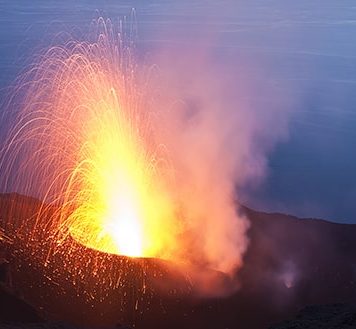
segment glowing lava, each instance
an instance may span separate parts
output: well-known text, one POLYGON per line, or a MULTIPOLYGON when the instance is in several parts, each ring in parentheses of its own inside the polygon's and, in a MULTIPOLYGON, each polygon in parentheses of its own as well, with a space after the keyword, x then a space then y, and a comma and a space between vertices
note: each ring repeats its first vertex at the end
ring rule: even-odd
POLYGON ((4 231, 20 241, 21 249, 29 252, 32 263, 41 264, 50 277, 61 271, 72 273, 74 280, 91 282, 90 278, 102 270, 101 281, 109 285, 120 284, 119 274, 107 275, 113 269, 100 270, 101 256, 89 260, 83 255, 76 255, 77 244, 101 251, 109 258, 114 254, 130 256, 159 258, 170 261, 183 269, 199 265, 196 280, 206 282, 202 268, 215 269, 232 275, 242 263, 242 255, 247 245, 245 234, 248 226, 243 216, 237 213, 234 198, 236 188, 234 178, 241 160, 236 162, 232 150, 239 149, 230 145, 235 127, 214 100, 210 100, 210 88, 203 83, 199 84, 197 101, 197 110, 174 105, 176 92, 171 93, 169 83, 165 87, 151 85, 151 69, 133 59, 134 47, 130 38, 133 29, 125 27, 123 21, 116 28, 110 20, 99 18, 93 22, 90 36, 83 42, 71 39, 40 54, 32 65, 16 82, 13 92, 6 101, 3 122, 8 123, 7 140, 1 141, 0 160, 0 186, 3 192, 14 192, 41 200, 41 208, 20 223, 17 209, 7 216, 4 231), (62 257, 61 261, 55 260, 58 255, 62 257))
MULTIPOLYGON (((136 66, 130 55, 130 45, 125 43, 109 23, 100 18, 95 24, 97 41, 93 43, 70 42, 63 47, 52 47, 27 74, 19 84, 19 95, 25 89, 21 112, 3 153, 6 168, 16 168, 17 190, 25 194, 39 197, 47 204, 61 205, 46 228, 49 238, 59 242, 64 240, 69 233, 83 245, 106 252, 138 257, 169 257, 173 251, 178 230, 174 198, 170 195, 168 186, 173 180, 162 142, 158 139, 154 111, 146 100, 150 98, 136 71, 136 66)), ((41 221, 46 210, 44 206, 38 215, 37 222, 41 221)))
MULTIPOLYGON (((83 244, 102 251, 137 257, 163 257, 166 249, 165 242, 166 232, 171 232, 174 221, 174 205, 165 188, 167 181, 167 173, 158 163, 162 159, 156 142, 153 137, 148 108, 137 111, 139 97, 125 89, 102 63, 96 64, 100 71, 91 72, 93 64, 91 60, 89 70, 77 83, 81 88, 76 109, 81 108, 85 112, 81 114, 82 120, 76 117, 77 123, 74 131, 81 130, 79 142, 71 153, 75 160, 75 167, 71 168, 70 180, 65 192, 66 200, 75 200, 76 206, 74 211, 65 219, 72 235, 83 244)), ((83 53, 80 57, 72 55, 68 60, 70 65, 74 61, 80 65, 83 60, 83 53)), ((69 89, 69 95, 64 95, 70 101, 75 90, 69 89)), ((74 112, 70 106, 70 113, 63 113, 66 117, 74 112)), ((88 66, 79 67, 86 72, 88 66)), ((69 83, 73 85, 73 77, 69 83)))
MULTIPOLYGON (((89 128, 89 132, 95 131, 95 136, 86 136, 84 144, 80 151, 79 164, 72 173, 73 182, 80 181, 84 183, 75 198, 81 202, 67 220, 72 235, 83 244, 102 251, 138 257, 159 256, 163 253, 165 232, 168 224, 173 222, 174 206, 170 199, 161 197, 166 194, 163 190, 162 181, 165 177, 159 171, 154 159, 157 155, 154 151, 150 151, 150 146, 147 142, 147 136, 141 134, 147 129, 144 121, 134 122, 135 119, 125 115, 123 120, 120 106, 115 99, 111 106, 104 105, 95 116, 93 126, 89 128), (101 118, 103 112, 109 112, 101 118)), ((71 186, 68 191, 70 196, 74 191, 71 186)))

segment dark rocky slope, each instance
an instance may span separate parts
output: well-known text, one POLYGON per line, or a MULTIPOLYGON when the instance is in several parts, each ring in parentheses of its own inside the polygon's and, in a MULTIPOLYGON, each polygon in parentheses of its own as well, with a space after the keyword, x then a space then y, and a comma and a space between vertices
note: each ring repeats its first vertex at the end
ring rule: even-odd
MULTIPOLYGON (((1 307, 8 305, 10 310, 0 314, 0 321, 18 320, 26 322, 35 320, 39 313, 44 318, 65 321, 72 324, 88 326, 111 326, 119 322, 133 325, 137 328, 242 328, 255 329, 268 328, 274 324, 292 317, 307 305, 344 303, 352 304, 356 302, 356 225, 342 225, 314 219, 301 219, 281 214, 266 214, 242 207, 240 211, 244 212, 251 222, 249 233, 250 245, 245 257, 245 264, 236 276, 241 288, 229 297, 202 299, 194 297, 179 278, 171 279, 172 273, 153 260, 145 261, 146 274, 153 277, 158 273, 162 281, 171 280, 171 285, 177 284, 181 293, 171 295, 155 293, 152 289, 149 300, 144 301, 145 310, 137 312, 130 306, 120 308, 117 302, 122 296, 123 291, 115 289, 98 301, 94 299, 88 302, 84 297, 74 293, 55 295, 51 278, 47 278, 41 271, 29 264, 29 260, 20 253, 14 251, 15 246, 11 245, 5 248, 11 255, 12 288, 17 296, 21 296, 35 308, 33 318, 25 316, 21 318, 24 313, 16 311, 18 306, 6 301, 17 298, 6 294, 1 297, 1 307)), ((17 212, 17 220, 36 209, 37 201, 14 195, 8 195, 0 197, 0 219, 13 214, 9 209, 23 209, 17 212)), ((137 267, 129 265, 130 272, 137 271, 137 267)), ((109 260, 120 264, 119 260, 112 258, 109 260)), ((23 301, 17 300, 20 306, 23 301)))

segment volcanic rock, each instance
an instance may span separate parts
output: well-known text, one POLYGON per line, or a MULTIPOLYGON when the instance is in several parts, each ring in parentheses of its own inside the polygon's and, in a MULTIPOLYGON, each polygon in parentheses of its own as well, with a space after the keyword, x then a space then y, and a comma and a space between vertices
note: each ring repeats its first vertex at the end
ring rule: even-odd
POLYGON ((356 328, 356 304, 332 304, 330 305, 315 305, 306 307, 300 311, 295 319, 285 321, 277 325, 270 327, 270 329, 293 329, 297 328, 304 329, 313 329, 317 328, 330 329, 349 329, 356 328))
MULTIPOLYGON (((224 296, 206 298, 194 295, 194 289, 183 273, 179 273, 169 263, 154 259, 133 259, 91 251, 68 240, 72 254, 59 253, 53 259, 60 264, 65 264, 77 255, 85 255, 82 262, 91 262, 96 259, 95 268, 115 273, 121 271, 122 276, 117 276, 127 281, 123 287, 116 283, 113 288, 97 278, 114 278, 116 275, 98 276, 93 273, 54 271, 50 262, 45 272, 40 262, 36 262, 33 254, 26 252, 26 246, 12 242, 5 245, 11 275, 12 289, 29 303, 46 319, 63 321, 81 326, 113 326, 119 322, 133 325, 137 328, 165 328, 174 329, 189 328, 202 329, 231 328, 262 329, 292 317, 301 309, 308 305, 341 303, 351 305, 356 304, 356 225, 337 224, 317 219, 302 219, 282 214, 270 214, 254 211, 245 207, 238 207, 252 223, 248 232, 250 243, 244 258, 244 264, 233 280, 239 282, 240 289, 224 296), (89 278, 92 282, 90 290, 80 278, 89 278), (145 294, 142 289, 142 280, 145 280, 145 294)), ((0 196, 0 219, 15 213, 15 217, 9 230, 16 232, 23 221, 32 216, 41 202, 16 195, 0 196)), ((326 311, 312 311, 319 315, 313 319, 317 327, 324 327, 326 311)), ((344 312, 351 315, 347 319, 353 320, 352 310, 344 312)))
POLYGON ((1 285, 0 286, 0 328, 3 328, 4 323, 12 324, 29 323, 34 323, 38 322, 42 320, 36 311, 25 302, 12 294, 8 291, 1 285))

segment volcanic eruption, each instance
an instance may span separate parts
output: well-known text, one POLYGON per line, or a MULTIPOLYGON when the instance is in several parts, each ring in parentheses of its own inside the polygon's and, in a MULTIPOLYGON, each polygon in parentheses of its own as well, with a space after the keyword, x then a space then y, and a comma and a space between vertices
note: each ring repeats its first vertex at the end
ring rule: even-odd
MULTIPOLYGON (((191 291, 211 295, 232 292, 237 286, 232 274, 239 268, 246 245, 245 231, 247 227, 247 221, 236 212, 233 196, 234 182, 229 180, 235 164, 228 161, 221 162, 220 143, 224 142, 213 114, 204 115, 200 123, 183 128, 184 114, 161 102, 151 81, 152 69, 135 61, 135 47, 122 22, 117 26, 109 20, 99 18, 93 21, 87 41, 70 40, 62 45, 53 46, 38 55, 36 61, 18 80, 6 104, 5 121, 9 123, 8 135, 2 147, 0 162, 2 189, 6 192, 15 192, 38 199, 31 203, 10 197, 14 206, 6 210, 1 225, 11 240, 11 254, 19 268, 32 267, 34 282, 40 275, 48 283, 38 282, 37 294, 65 295, 70 299, 73 293, 88 300, 104 300, 115 288, 120 290, 118 303, 122 309, 128 302, 136 309, 140 299, 143 306, 142 295, 150 296, 157 287, 170 291, 191 291), (216 185, 214 190, 205 189, 211 183, 216 185), (149 281, 155 281, 155 288, 149 287, 149 281), (215 163, 219 163, 219 170, 214 170, 215 163), (155 265, 151 265, 151 258, 155 258, 155 265), (232 280, 227 284, 226 278, 230 276, 232 280), (172 284, 169 278, 176 277, 172 284)), ((32 298, 32 282, 26 287, 28 299, 32 298)), ((65 312, 73 311, 65 304, 65 312)))
MULTIPOLYGON (((147 10, 150 22, 142 20, 148 40, 136 43, 136 24, 124 19, 118 22, 100 18, 93 20, 88 33, 72 32, 57 35, 51 45, 28 59, 31 65, 19 64, 26 69, 8 90, 0 109, 0 321, 48 321, 48 327, 55 321, 89 327, 109 327, 123 323, 138 328, 263 328, 288 317, 305 305, 355 300, 355 228, 312 219, 305 220, 281 214, 268 214, 250 209, 251 191, 264 175, 268 163, 266 155, 280 138, 287 134, 287 116, 296 90, 286 85, 295 83, 280 61, 285 54, 267 51, 259 44, 262 35, 254 23, 265 25, 259 7, 253 6, 253 23, 238 19, 238 29, 231 15, 205 15, 202 6, 193 7, 192 16, 180 15, 178 6, 174 6, 174 18, 165 16, 166 10, 161 4, 147 10), (157 10, 160 14, 158 21, 150 16, 157 10)), ((66 16, 68 5, 57 5, 62 10, 54 16, 80 25, 77 15, 66 16)), ((270 165, 273 173, 294 162, 292 157, 283 158, 281 168, 273 156, 270 165)), ((21 29, 5 38, 15 44, 21 29)), ((114 14, 122 6, 103 4, 114 14)), ((6 15, 22 6, 7 6, 6 15)), ((89 6, 75 6, 75 11, 88 10, 89 6)), ((46 19, 51 20, 48 9, 58 8, 45 6, 46 19)), ((24 18, 22 10, 12 18, 24 18)), ((37 29, 30 39, 38 37, 37 29)), ((20 25, 25 29, 29 20, 20 25)))
MULTIPOLYGON (((98 41, 94 44, 84 42, 67 44, 65 48, 53 46, 28 74, 30 85, 23 100, 23 109, 7 143, 4 158, 11 160, 4 165, 8 171, 18 163, 16 185, 24 194, 37 196, 47 203, 60 205, 49 230, 59 241, 69 234, 84 245, 106 252, 131 256, 148 256, 163 257, 173 253, 175 237, 179 232, 175 213, 176 203, 170 195, 167 186, 172 179, 162 147, 154 134, 151 110, 140 104, 142 97, 136 89, 135 65, 128 54, 130 50, 116 41, 110 28, 101 19, 98 23, 98 41), (161 232, 169 232, 170 244, 165 241, 168 235, 161 232)), ((38 215, 38 221, 42 216, 44 209, 38 215)))

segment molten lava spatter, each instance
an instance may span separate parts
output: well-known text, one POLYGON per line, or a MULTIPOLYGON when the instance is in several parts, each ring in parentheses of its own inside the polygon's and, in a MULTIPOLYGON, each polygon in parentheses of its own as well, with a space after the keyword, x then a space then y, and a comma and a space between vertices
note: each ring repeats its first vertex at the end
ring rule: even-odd
MULTIPOLYGON (((165 233, 174 222, 174 204, 163 187, 165 177, 155 162, 155 158, 159 156, 148 142, 146 131, 149 127, 147 123, 132 113, 125 113, 126 109, 121 107, 115 98, 108 104, 100 104, 101 108, 96 108, 92 110, 95 115, 93 126, 85 130, 90 132, 84 137, 84 141, 79 153, 78 165, 74 170, 72 174, 73 181, 81 180, 83 184, 75 198, 80 197, 80 202, 74 211, 69 216, 67 220, 72 236, 82 243, 93 248, 106 252, 138 257, 158 257, 163 254, 165 233), (95 135, 91 136, 94 130, 95 135)), ((70 188, 67 193, 71 194, 73 190, 70 188)))
MULTIPOLYGON (((155 125, 153 111, 147 101, 149 92, 140 80, 136 65, 130 55, 130 42, 125 42, 110 24, 101 19, 96 22, 96 43, 70 42, 63 47, 52 47, 23 78, 26 83, 19 83, 19 90, 25 89, 21 112, 2 155, 2 169, 16 168, 16 189, 27 195, 37 196, 47 204, 61 205, 46 228, 48 238, 53 239, 54 245, 63 241, 68 234, 84 245, 104 252, 139 257, 158 257, 169 258, 173 251, 178 228, 175 208, 177 204, 167 188, 173 180, 155 125)), ((38 222, 42 221, 46 210, 45 205, 38 215, 38 222)))
MULTIPOLYGON (((133 46, 129 37, 125 36, 123 22, 115 27, 110 20, 99 19, 93 21, 90 42, 71 40, 42 53, 28 71, 20 77, 7 103, 9 128, 8 137, 2 144, 0 155, 0 187, 7 192, 15 192, 41 200, 41 207, 23 223, 17 223, 16 208, 4 226, 6 232, 14 232, 12 238, 21 242, 21 248, 31 254, 31 263, 40 264, 50 277, 59 271, 71 272, 74 280, 91 282, 91 277, 99 275, 100 257, 83 262, 81 257, 75 254, 78 245, 101 251, 109 258, 112 254, 143 258, 158 258, 170 261, 182 269, 199 268, 198 282, 204 275, 200 269, 215 269, 232 275, 240 265, 246 245, 245 232, 248 226, 236 210, 233 196, 236 187, 233 178, 236 169, 231 150, 224 145, 231 137, 220 130, 220 108, 215 109, 214 102, 201 102, 208 107, 196 115, 183 108, 172 106, 178 101, 168 89, 151 85, 152 71, 143 64, 138 65, 133 58, 133 46), (54 260, 60 254, 61 262, 54 260)), ((100 282, 111 286, 121 283, 111 276, 102 274, 100 282)))

